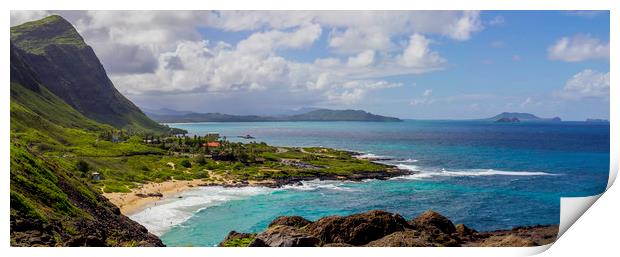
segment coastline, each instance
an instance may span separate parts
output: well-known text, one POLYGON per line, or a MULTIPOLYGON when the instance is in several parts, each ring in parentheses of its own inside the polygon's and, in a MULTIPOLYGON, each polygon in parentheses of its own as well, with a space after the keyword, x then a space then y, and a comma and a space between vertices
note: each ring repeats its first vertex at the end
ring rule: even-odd
MULTIPOLYGON (((101 194, 120 209, 121 213, 128 216, 144 210, 162 200, 177 196, 182 193, 193 188, 202 187, 218 186, 225 187, 257 187, 280 188, 287 185, 299 185, 303 181, 319 180, 360 181, 368 179, 377 179, 382 180, 412 174, 412 171, 401 169, 393 165, 376 162, 379 160, 371 160, 378 164, 384 165, 386 169, 380 172, 360 172, 348 175, 328 175, 301 177, 291 177, 275 180, 271 179, 265 180, 234 180, 219 176, 210 172, 209 174, 212 179, 208 180, 199 179, 189 180, 170 180, 158 183, 152 182, 146 183, 137 188, 131 189, 131 192, 123 193, 118 192, 101 194)), ((353 156, 363 156, 360 152, 353 156)))

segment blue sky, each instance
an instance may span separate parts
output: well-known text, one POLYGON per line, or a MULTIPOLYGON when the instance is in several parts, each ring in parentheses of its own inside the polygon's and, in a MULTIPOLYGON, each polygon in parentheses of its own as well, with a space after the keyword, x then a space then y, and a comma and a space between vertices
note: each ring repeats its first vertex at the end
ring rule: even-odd
POLYGON ((205 112, 219 112, 237 114, 271 114, 304 107, 324 107, 338 109, 362 109, 379 114, 415 119, 466 119, 488 117, 504 111, 529 112, 542 117, 559 116, 566 120, 582 120, 586 118, 609 118, 609 12, 521 11, 366 12, 292 11, 281 12, 153 11, 92 11, 14 12, 10 13, 12 25, 54 13, 62 15, 75 25, 88 44, 92 46, 118 89, 141 107, 150 109, 167 108, 205 112))

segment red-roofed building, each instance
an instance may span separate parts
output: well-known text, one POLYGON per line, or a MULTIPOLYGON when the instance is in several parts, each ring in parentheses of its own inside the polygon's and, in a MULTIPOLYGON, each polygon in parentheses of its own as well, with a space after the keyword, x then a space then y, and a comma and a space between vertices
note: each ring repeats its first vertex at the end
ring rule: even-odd
POLYGON ((204 145, 206 146, 211 147, 219 147, 221 146, 220 142, 207 142, 208 143, 204 145))

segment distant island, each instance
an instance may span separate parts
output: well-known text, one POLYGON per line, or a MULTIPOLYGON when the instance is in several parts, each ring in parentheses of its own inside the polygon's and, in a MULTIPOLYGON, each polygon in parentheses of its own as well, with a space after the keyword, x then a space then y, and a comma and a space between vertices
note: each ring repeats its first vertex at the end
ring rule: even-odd
POLYGON ((242 115, 236 115, 217 113, 207 113, 185 112, 166 109, 162 109, 155 111, 145 110, 146 115, 156 121, 164 123, 210 122, 262 122, 285 121, 362 121, 385 122, 398 122, 403 120, 398 118, 378 115, 361 110, 339 110, 321 109, 311 110, 300 114, 276 116, 242 115))
POLYGON ((546 118, 542 118, 532 114, 528 113, 507 112, 503 112, 490 118, 484 119, 484 120, 507 123, 520 122, 530 122, 534 121, 539 122, 543 121, 546 122, 558 122, 562 121, 560 117, 546 118))
POLYGON ((589 118, 585 120, 586 122, 597 123, 609 123, 609 120, 605 119, 595 119, 589 118))

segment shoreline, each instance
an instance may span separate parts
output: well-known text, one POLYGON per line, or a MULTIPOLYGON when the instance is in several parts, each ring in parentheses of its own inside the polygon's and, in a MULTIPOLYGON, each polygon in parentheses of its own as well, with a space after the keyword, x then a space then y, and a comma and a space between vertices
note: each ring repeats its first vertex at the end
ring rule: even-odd
MULTIPOLYGON (((229 179, 210 173, 210 177, 214 177, 217 181, 200 179, 188 180, 170 180, 158 183, 152 182, 146 183, 137 188, 131 189, 131 192, 123 193, 119 192, 107 193, 102 193, 103 196, 120 209, 120 213, 127 216, 138 213, 146 209, 150 206, 162 200, 174 197, 192 188, 216 186, 227 187, 256 187, 279 188, 288 185, 300 185, 303 181, 320 180, 351 181, 360 181, 368 179, 373 179, 384 180, 396 177, 413 174, 413 171, 401 169, 393 165, 376 162, 379 160, 370 160, 378 164, 384 165, 386 169, 380 172, 362 172, 346 175, 327 175, 303 177, 291 177, 275 180, 271 179, 265 180, 247 180, 241 181, 229 179)), ((362 153, 354 152, 354 156, 362 156, 362 153)))

